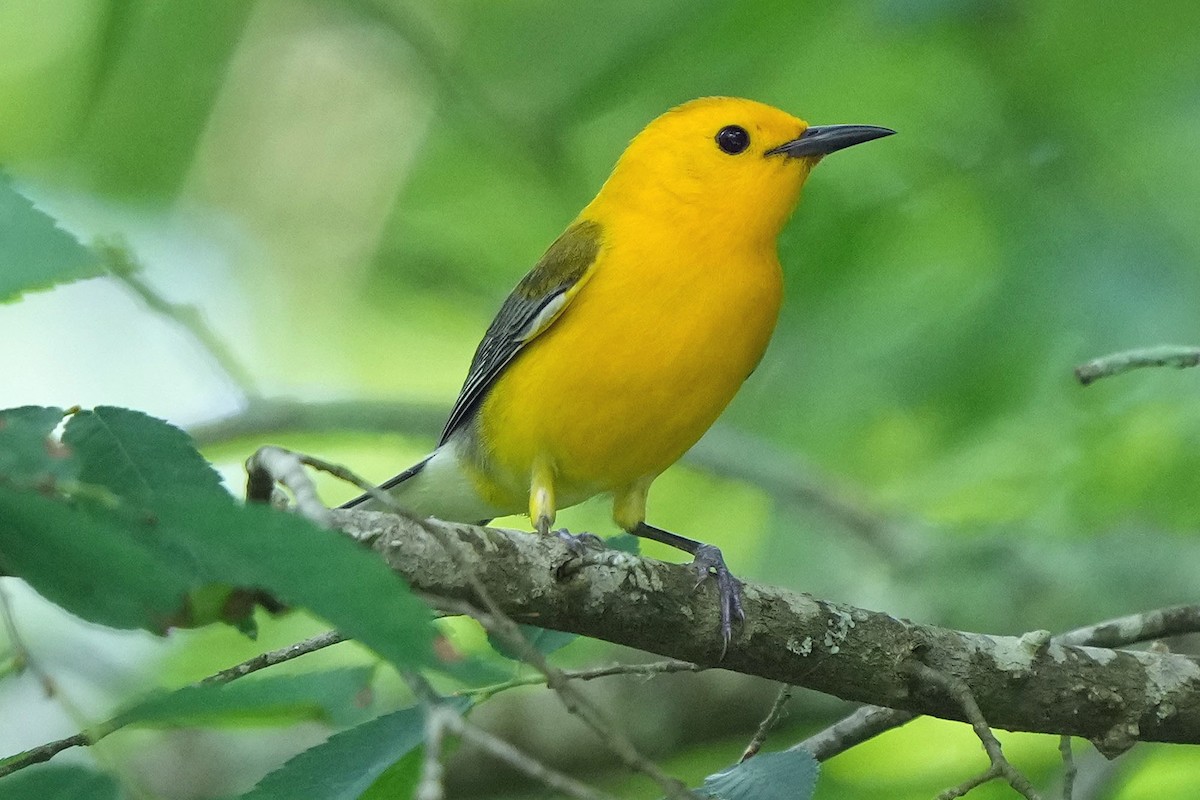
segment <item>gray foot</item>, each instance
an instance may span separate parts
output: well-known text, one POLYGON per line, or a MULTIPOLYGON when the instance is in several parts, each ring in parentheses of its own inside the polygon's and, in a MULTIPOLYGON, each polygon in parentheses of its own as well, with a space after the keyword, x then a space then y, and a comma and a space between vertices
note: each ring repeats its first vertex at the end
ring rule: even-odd
POLYGON ((743 597, 741 582, 730 572, 725 563, 720 549, 711 545, 701 545, 696 551, 692 566, 697 575, 697 587, 710 577, 715 579, 719 595, 720 621, 724 645, 722 652, 722 657, 732 638, 732 630, 735 619, 739 623, 746 619, 742 601, 743 597))
POLYGON ((604 541, 598 536, 587 532, 572 534, 564 528, 551 532, 555 537, 564 542, 573 555, 581 557, 590 550, 597 551, 605 549, 604 541))

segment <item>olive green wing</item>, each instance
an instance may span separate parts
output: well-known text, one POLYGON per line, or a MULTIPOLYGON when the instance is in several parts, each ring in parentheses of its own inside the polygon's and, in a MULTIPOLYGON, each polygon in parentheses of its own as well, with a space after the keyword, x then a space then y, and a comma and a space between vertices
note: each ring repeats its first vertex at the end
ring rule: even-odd
POLYGON ((492 385, 525 345, 542 333, 562 314, 571 300, 590 275, 600 248, 602 231, 598 222, 582 221, 567 229, 551 246, 535 266, 518 284, 502 305, 475 352, 468 374, 440 438, 439 447, 469 420, 492 385))

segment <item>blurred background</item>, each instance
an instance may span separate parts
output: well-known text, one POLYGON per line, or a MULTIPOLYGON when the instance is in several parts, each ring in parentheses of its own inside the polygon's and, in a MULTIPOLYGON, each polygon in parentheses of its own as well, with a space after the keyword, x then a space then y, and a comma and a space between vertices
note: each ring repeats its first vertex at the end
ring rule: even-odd
MULTIPOLYGON (((788 295, 771 349, 710 438, 654 486, 651 521, 721 546, 736 574, 928 622, 994 633, 1069 629, 1116 615, 1196 600, 1200 589, 1200 412, 1196 374, 1149 370, 1079 388, 1072 366, 1110 351, 1161 343, 1200 344, 1200 3, 1153 0, 1131 7, 1078 0, 881 0, 852 4, 776 2, 514 2, 5 0, 0 18, 0 163, 33 198, 85 241, 122 242, 142 266, 143 288, 109 277, 63 286, 0 308, 0 404, 131 405, 191 429, 237 491, 241 460, 266 441, 322 455, 382 481, 432 447, 480 336, 505 294, 594 193, 628 140, 655 115, 689 98, 718 93, 754 97, 818 123, 885 124, 901 134, 827 159, 779 242, 788 295), (146 304, 146 294, 196 308, 218 346, 146 304), (314 403, 312 414, 284 417, 278 398, 314 403)), ((228 631, 192 631, 164 640, 87 629, 9 582, 4 585, 25 642, 64 690, 48 700, 29 674, 0 680, 0 748, 5 754, 75 731, 139 689, 188 680, 320 629, 313 619, 266 621, 258 643, 228 631)), ((771 684, 717 672, 590 686, 647 752, 693 784, 736 758, 775 694, 771 684)), ((236 792, 329 731, 308 725, 297 729, 117 734, 100 757, 150 796, 193 798, 236 792)), ((967 727, 924 719, 826 763, 817 798, 925 798, 986 766, 976 738, 967 727)), ((652 786, 629 778, 544 692, 530 688, 491 700, 478 717, 541 757, 626 797, 657 797, 652 786)), ((1076 741, 1083 776, 1076 797, 1132 799, 1193 796, 1200 772, 1196 749, 1143 745, 1110 764, 1076 741)), ((450 771, 455 796, 545 796, 461 749, 450 771)), ((768 748, 790 744, 848 710, 843 703, 800 692, 768 748)), ((1013 761, 1048 788, 1061 770, 1054 737, 1003 737, 1013 761)), ((567 666, 638 656, 579 640, 556 655, 567 666)), ((600 500, 563 515, 571 528, 612 532, 600 500)), ((675 561, 679 555, 647 544, 643 552, 675 561)), ((352 493, 325 482, 330 503, 352 493)), ((997 785, 971 797, 1009 796, 997 785)), ((464 630, 463 647, 485 646, 464 630)))

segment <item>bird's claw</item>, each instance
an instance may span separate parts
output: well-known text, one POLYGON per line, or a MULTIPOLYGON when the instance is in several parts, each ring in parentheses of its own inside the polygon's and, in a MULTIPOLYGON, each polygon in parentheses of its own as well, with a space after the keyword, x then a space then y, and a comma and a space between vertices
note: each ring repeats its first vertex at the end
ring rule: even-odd
POLYGON ((566 528, 552 531, 553 535, 565 544, 569 551, 576 557, 583 557, 589 550, 596 551, 605 549, 604 541, 594 534, 587 532, 572 534, 566 528))
POLYGON ((728 570, 720 549, 711 545, 701 545, 696 552, 691 566, 697 575, 697 588, 709 577, 715 578, 719 596, 721 629, 723 640, 722 659, 731 640, 734 621, 741 622, 745 619, 743 601, 742 583, 728 570))

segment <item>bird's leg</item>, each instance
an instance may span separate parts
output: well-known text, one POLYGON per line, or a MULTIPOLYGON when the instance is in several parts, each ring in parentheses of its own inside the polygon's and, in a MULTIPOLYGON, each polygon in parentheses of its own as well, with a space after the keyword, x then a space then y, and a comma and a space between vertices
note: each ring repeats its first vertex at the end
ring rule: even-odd
POLYGON ((745 618, 742 599, 742 584, 729 571, 719 548, 687 538, 645 523, 648 490, 655 476, 648 476, 631 484, 622 491, 614 493, 613 519, 626 531, 634 535, 663 543, 693 555, 692 567, 697 575, 697 586, 711 576, 715 578, 719 595, 720 623, 723 640, 722 659, 731 639, 734 621, 742 622, 745 618))
POLYGON ((535 518, 535 527, 539 534, 545 536, 551 535, 562 541, 575 556, 582 556, 589 550, 605 550, 604 540, 594 534, 587 532, 572 534, 565 528, 551 530, 553 523, 553 518, 545 515, 540 515, 535 518))
POLYGON ((538 533, 544 536, 553 535, 565 543, 569 550, 576 556, 582 556, 589 549, 604 549, 604 543, 600 538, 590 533, 572 534, 564 528, 552 531, 556 510, 552 467, 544 460, 539 462, 533 473, 530 495, 530 516, 538 533))
POLYGON ((547 458, 541 458, 536 461, 532 469, 529 500, 529 514, 539 534, 544 536, 549 535, 556 513, 553 466, 547 458))
POLYGON ((719 548, 693 540, 647 524, 643 520, 628 531, 634 535, 663 543, 693 555, 692 567, 697 575, 697 586, 709 577, 715 578, 719 596, 721 629, 724 645, 721 656, 731 640, 734 620, 741 622, 745 617, 742 600, 742 584, 728 569, 719 548))

